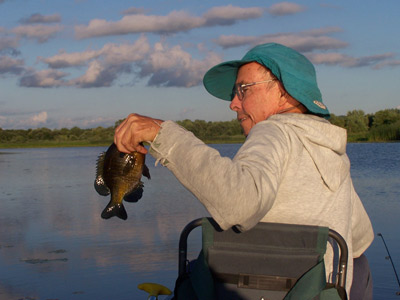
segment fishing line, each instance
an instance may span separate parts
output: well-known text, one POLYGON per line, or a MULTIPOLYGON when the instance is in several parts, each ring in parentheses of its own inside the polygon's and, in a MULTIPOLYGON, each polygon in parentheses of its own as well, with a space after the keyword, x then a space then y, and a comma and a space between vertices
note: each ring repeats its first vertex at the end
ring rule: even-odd
MULTIPOLYGON (((390 253, 383 236, 381 233, 376 234, 379 236, 380 236, 383 242, 387 252, 388 256, 387 255, 386 259, 389 259, 391 263, 397 280, 399 286, 400 288, 400 281, 395 267, 392 259, 390 253)), ((399 291, 395 293, 397 294, 395 295, 400 295, 400 291, 399 291)))

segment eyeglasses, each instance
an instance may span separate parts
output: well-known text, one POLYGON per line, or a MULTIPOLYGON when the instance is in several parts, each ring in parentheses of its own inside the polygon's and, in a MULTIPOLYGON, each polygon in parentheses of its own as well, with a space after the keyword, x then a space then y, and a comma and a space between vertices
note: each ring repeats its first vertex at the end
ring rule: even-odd
POLYGON ((232 99, 237 95, 239 100, 241 101, 244 99, 245 93, 248 87, 256 85, 263 83, 265 83, 277 80, 278 79, 269 79, 271 80, 266 80, 262 81, 249 83, 245 84, 238 83, 234 85, 233 91, 232 94, 232 99))

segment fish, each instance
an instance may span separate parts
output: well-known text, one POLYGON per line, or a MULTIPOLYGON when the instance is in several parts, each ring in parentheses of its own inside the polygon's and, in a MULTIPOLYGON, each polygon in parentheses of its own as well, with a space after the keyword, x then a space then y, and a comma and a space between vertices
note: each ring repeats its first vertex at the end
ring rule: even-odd
POLYGON ((113 142, 106 151, 100 154, 97 160, 95 181, 94 186, 97 193, 103 196, 107 196, 111 194, 111 198, 109 202, 100 215, 104 219, 108 219, 115 216, 126 221, 128 217, 126 210, 122 202, 124 200, 128 202, 136 202, 142 198, 144 185, 141 179, 142 175, 151 180, 150 172, 148 168, 145 164, 145 155, 139 152, 135 152, 128 154, 119 151, 113 142))

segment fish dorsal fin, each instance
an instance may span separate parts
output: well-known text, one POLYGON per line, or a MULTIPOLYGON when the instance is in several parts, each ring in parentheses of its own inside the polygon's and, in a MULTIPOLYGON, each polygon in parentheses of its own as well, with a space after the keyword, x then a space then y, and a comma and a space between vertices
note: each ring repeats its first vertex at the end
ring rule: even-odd
POLYGON ((150 173, 148 168, 144 163, 143 167, 143 171, 142 172, 143 176, 148 177, 146 178, 151 179, 150 173))
POLYGON ((106 153, 104 152, 100 154, 97 160, 96 171, 96 177, 101 176, 103 176, 104 172, 104 162, 106 153))
MULTIPOLYGON (((104 152, 102 152, 97 159, 97 172, 99 172, 100 169, 101 171, 102 172, 103 172, 104 164, 104 158, 106 157, 106 153, 104 152)), ((96 174, 99 175, 98 173, 96 174)))
POLYGON ((96 173, 96 177, 94 183, 95 190, 102 196, 106 196, 110 194, 110 191, 106 184, 105 184, 103 176, 104 176, 104 162, 106 153, 104 151, 98 158, 97 162, 96 173))

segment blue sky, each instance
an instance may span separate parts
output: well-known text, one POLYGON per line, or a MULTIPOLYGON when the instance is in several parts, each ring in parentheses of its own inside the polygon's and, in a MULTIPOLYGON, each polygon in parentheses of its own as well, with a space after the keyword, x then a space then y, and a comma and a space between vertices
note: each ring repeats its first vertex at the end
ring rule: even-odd
POLYGON ((314 63, 324 101, 332 113, 343 116, 352 109, 361 109, 368 113, 400 106, 400 17, 400 4, 399 0, 307 1, 213 1, 187 0, 167 1, 41 0, 0 0, 0 128, 9 129, 80 127, 89 128, 100 126, 108 127, 133 112, 164 119, 180 120, 184 119, 213 121, 234 119, 237 115, 229 110, 228 103, 208 95, 202 85, 202 77, 209 68, 222 61, 241 58, 252 46, 265 42, 278 42, 294 48, 303 53, 314 63))

